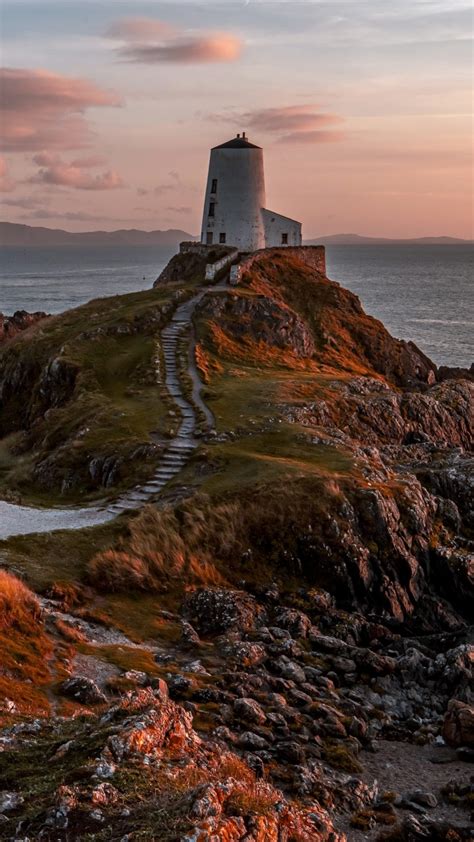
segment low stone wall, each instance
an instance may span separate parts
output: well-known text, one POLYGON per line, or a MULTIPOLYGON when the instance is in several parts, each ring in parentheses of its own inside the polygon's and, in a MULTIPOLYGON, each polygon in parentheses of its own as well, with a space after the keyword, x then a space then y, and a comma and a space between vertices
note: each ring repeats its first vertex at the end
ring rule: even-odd
POLYGON ((219 274, 221 272, 228 266, 235 261, 239 253, 237 249, 234 250, 225 255, 219 260, 214 263, 206 264, 205 276, 205 280, 211 282, 215 280, 219 274))
POLYGON ((181 254, 192 253, 204 255, 211 250, 212 247, 209 246, 196 241, 184 241, 180 243, 179 250, 181 254))
POLYGON ((241 280, 243 272, 251 268, 252 264, 263 255, 279 254, 283 251, 291 256, 293 256, 309 267, 326 276, 326 268, 325 247, 321 245, 315 246, 304 246, 292 247, 270 248, 259 250, 245 257, 239 264, 231 267, 230 280, 231 285, 238 285, 241 280))

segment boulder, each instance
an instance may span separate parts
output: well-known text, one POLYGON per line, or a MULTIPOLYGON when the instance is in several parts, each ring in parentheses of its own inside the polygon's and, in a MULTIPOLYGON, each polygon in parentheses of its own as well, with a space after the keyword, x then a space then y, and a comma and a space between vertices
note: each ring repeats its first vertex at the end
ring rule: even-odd
POLYGON ((99 688, 96 683, 87 677, 79 676, 65 680, 60 686, 60 692, 80 703, 85 705, 94 704, 98 704, 106 702, 106 697, 99 688))
POLYGON ((456 747, 461 746, 474 747, 474 706, 454 699, 449 702, 447 711, 445 715, 443 726, 443 736, 447 743, 456 747))
POLYGON ((219 588, 203 588, 195 591, 185 600, 184 611, 200 634, 219 634, 234 629, 240 631, 247 631, 254 628, 263 621, 264 614, 263 609, 252 596, 242 591, 219 588))
POLYGON ((239 698, 234 701, 234 712, 237 717, 245 721, 262 725, 266 720, 266 716, 261 706, 254 700, 250 698, 239 698))

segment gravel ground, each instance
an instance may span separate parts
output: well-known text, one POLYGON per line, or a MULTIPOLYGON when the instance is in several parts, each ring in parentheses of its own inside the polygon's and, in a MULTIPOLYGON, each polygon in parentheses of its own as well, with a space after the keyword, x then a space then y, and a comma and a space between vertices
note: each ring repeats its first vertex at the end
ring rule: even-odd
MULTIPOLYGON (((402 795, 417 790, 433 793, 439 800, 438 806, 426 811, 431 818, 467 825, 469 816, 466 811, 447 804, 441 800, 440 791, 448 782, 453 780, 465 782, 473 772, 469 765, 458 760, 455 752, 447 747, 439 747, 431 745, 419 746, 402 742, 381 740, 377 743, 378 751, 374 753, 362 751, 358 758, 364 767, 364 771, 361 776, 365 783, 370 784, 377 779, 379 786, 379 792, 392 791, 402 795)), ((338 828, 345 831, 350 842, 373 842, 383 829, 382 825, 368 832, 352 829, 348 818, 334 822, 338 828)), ((405 809, 398 809, 400 820, 408 813, 405 809)))

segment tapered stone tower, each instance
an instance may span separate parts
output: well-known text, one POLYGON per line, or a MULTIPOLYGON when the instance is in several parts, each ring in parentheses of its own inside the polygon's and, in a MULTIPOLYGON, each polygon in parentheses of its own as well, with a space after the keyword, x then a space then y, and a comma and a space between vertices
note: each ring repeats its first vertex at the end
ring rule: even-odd
POLYGON ((264 209, 266 203, 263 158, 263 150, 248 140, 244 134, 213 148, 211 152, 202 223, 201 242, 208 245, 223 244, 237 247, 240 251, 249 252, 269 246, 301 245, 301 223, 264 209))

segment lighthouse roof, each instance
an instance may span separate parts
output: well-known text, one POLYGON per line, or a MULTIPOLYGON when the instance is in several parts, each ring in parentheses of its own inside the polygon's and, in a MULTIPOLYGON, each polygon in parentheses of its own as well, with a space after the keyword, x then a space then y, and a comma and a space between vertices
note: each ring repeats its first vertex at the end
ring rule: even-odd
POLYGON ((213 148, 215 149, 228 148, 242 149, 247 148, 262 148, 254 144, 249 141, 244 133, 241 135, 239 134, 234 138, 213 148))

